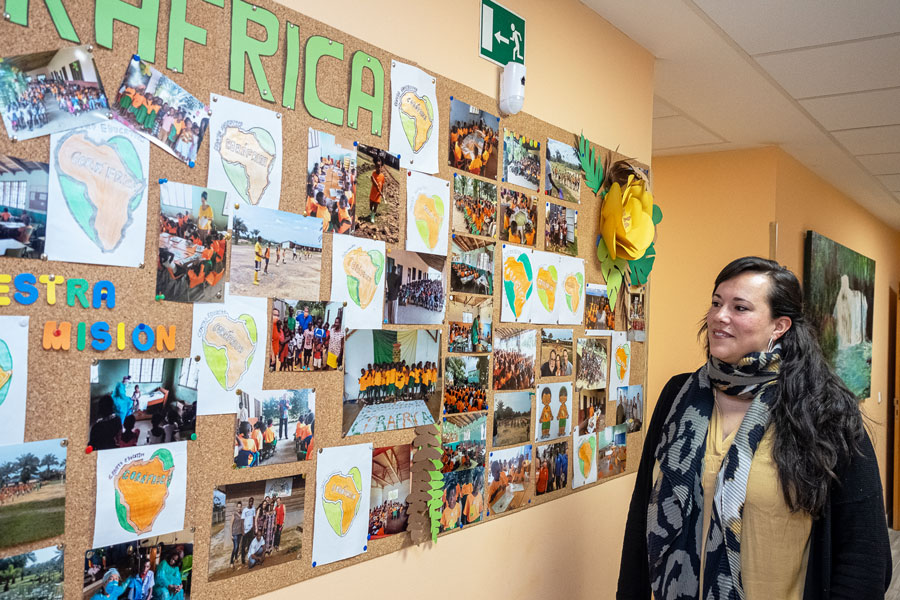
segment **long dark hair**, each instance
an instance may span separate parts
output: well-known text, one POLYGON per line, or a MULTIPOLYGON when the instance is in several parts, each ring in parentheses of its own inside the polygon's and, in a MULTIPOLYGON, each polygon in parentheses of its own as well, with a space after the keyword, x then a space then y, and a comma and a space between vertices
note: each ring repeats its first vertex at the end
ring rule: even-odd
MULTIPOLYGON (((773 319, 787 315, 793 323, 780 339, 782 362, 779 378, 780 394, 770 413, 775 437, 773 453, 786 503, 792 511, 803 510, 816 517, 822 513, 831 483, 837 480, 837 471, 847 464, 852 454, 858 454, 865 430, 858 401, 824 359, 814 330, 804 314, 801 284, 793 273, 776 262, 758 257, 743 257, 735 260, 722 269, 715 281, 713 292, 724 282, 745 273, 765 274, 770 282, 767 299, 773 319)), ((699 334, 709 354, 707 327, 704 319, 699 334)))

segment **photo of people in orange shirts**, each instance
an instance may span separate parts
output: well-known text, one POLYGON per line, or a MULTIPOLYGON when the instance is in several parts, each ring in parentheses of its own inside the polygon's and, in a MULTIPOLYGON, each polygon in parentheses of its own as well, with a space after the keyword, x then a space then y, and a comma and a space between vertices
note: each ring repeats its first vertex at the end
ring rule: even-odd
POLYGON ((486 398, 489 370, 489 360, 487 356, 453 356, 446 359, 446 376, 444 388, 444 410, 446 414, 450 414, 482 411, 487 410, 486 398))
POLYGON ((483 295, 493 295, 493 271, 495 242, 454 234, 451 240, 451 268, 450 291, 483 295))
POLYGON ((388 243, 396 243, 400 242, 402 200, 400 183, 401 175, 399 160, 397 156, 386 151, 359 143, 357 147, 358 174, 357 179, 357 194, 361 200, 356 206, 356 223, 355 236, 384 241, 388 243))
POLYGON ((526 505, 532 494, 532 444, 492 451, 489 456, 489 463, 487 479, 486 499, 488 514, 495 513, 502 513, 508 510, 513 510, 526 505))
POLYGON ((501 241, 534 247, 537 235, 537 199, 522 192, 500 187, 500 202, 498 216, 498 223, 501 241))
POLYGON ((451 96, 448 159, 451 167, 491 179, 496 179, 498 167, 499 118, 451 96))
POLYGON ((305 216, 320 218, 323 232, 349 234, 354 231, 357 219, 357 149, 350 140, 337 140, 332 134, 309 128, 308 138, 306 202, 305 216))
POLYGON ((407 498, 411 491, 411 461, 413 452, 411 444, 373 448, 371 489, 368 534, 370 539, 378 539, 406 531, 409 519, 407 498))
POLYGON ((493 376, 493 390, 533 390, 535 385, 535 377, 534 366, 536 355, 536 342, 537 332, 533 330, 525 330, 509 328, 498 328, 495 342, 493 376))
POLYGON ((545 250, 577 257, 578 252, 577 247, 577 232, 578 210, 562 205, 546 202, 546 219, 544 227, 544 246, 545 250))
POLYGON ((492 351, 492 298, 488 298, 465 294, 454 294, 449 297, 447 312, 447 318, 449 325, 448 352, 465 354, 478 353, 488 353, 492 351))
POLYGON ((580 199, 582 172, 580 159, 576 148, 568 144, 552 139, 547 139, 546 156, 545 194, 560 200, 578 203, 580 199))
POLYGON ((233 461, 236 467, 242 468, 309 460, 314 450, 315 414, 315 389, 240 391, 235 422, 233 461))
POLYGON ((504 148, 502 181, 526 188, 538 192, 541 175, 540 142, 536 140, 504 128, 504 148))
POLYGON ((495 184, 456 173, 453 174, 453 216, 451 224, 453 231, 468 234, 491 237, 496 237, 497 188, 495 184))
POLYGON ((564 441, 538 446, 536 450, 535 475, 535 495, 538 496, 566 488, 568 484, 569 442, 564 441))
POLYGON ((460 530, 466 526, 481 521, 484 514, 484 468, 460 470, 444 474, 443 479, 444 483, 439 531, 442 533, 460 530))

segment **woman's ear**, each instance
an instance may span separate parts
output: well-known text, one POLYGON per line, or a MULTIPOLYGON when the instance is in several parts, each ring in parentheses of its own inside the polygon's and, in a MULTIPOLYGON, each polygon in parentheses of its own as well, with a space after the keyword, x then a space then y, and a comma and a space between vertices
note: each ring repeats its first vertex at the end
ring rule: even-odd
POLYGON ((783 316, 775 319, 775 329, 773 332, 773 336, 775 340, 779 339, 789 330, 792 325, 792 321, 790 317, 786 316, 783 316))

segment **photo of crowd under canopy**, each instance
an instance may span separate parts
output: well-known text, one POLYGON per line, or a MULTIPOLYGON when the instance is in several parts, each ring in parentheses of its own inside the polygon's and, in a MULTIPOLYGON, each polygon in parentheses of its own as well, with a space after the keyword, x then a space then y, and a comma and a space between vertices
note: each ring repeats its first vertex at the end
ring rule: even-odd
POLYGON ((496 237, 497 199, 497 187, 495 183, 487 182, 471 177, 455 173, 453 177, 453 215, 451 226, 453 231, 467 234, 491 237, 496 237))
POLYGON ((493 353, 494 366, 493 371, 493 386, 495 390, 533 390, 535 382, 535 367, 537 331, 511 328, 498 328, 496 332, 495 349, 493 353))

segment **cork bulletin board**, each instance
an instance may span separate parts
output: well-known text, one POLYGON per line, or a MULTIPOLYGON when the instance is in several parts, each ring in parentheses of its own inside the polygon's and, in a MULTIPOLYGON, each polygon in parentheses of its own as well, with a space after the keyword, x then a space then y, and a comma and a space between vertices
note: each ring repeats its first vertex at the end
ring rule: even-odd
MULTIPOLYGON (((391 60, 410 62, 267 0, 251 7, 247 36, 264 40, 268 31, 253 19, 265 14, 277 18, 277 49, 260 58, 270 91, 263 97, 247 58, 238 52, 236 69, 243 69, 243 93, 230 89, 232 52, 237 9, 251 6, 240 0, 163 0, 157 13, 143 30, 116 20, 110 42, 95 23, 95 12, 124 15, 125 2, 114 0, 67 0, 63 3, 72 28, 57 14, 56 25, 44 3, 32 0, 25 10, 27 26, 22 24, 22 0, 7 0, 7 13, 16 8, 12 18, 0 22, 0 56, 11 56, 52 50, 79 43, 93 45, 93 57, 108 96, 112 99, 131 56, 137 52, 154 66, 201 101, 216 93, 282 113, 284 162, 279 210, 303 214, 305 208, 306 152, 309 127, 381 149, 388 149, 391 60), (372 113, 361 109, 358 116, 347 112, 352 57, 360 51, 381 63, 384 74, 383 120, 379 136, 372 133, 372 113), (344 110, 342 125, 315 119, 304 109, 304 48, 309 37, 318 35, 343 48, 343 61, 327 55, 319 60, 315 87, 322 102, 344 110), (171 60, 181 43, 174 34, 185 29, 171 26, 180 16, 205 30, 205 43, 183 42, 183 64, 171 60), (296 85, 295 100, 289 108, 283 105, 286 81, 296 85)), ((65 534, 54 538, 5 549, 3 557, 55 544, 64 547, 65 598, 82 598, 84 553, 92 548, 97 453, 87 453, 90 391, 89 374, 93 360, 191 356, 192 305, 155 300, 155 288, 160 178, 205 187, 210 140, 203 140, 193 169, 151 144, 149 192, 143 267, 106 267, 31 259, 1 258, 4 274, 32 273, 115 283, 116 307, 95 309, 67 306, 64 300, 48 306, 44 294, 30 307, 13 302, 0 308, 0 315, 30 316, 28 387, 25 441, 67 438, 65 534), (45 322, 124 322, 128 332, 138 324, 176 326, 175 351, 140 353, 129 345, 123 350, 48 351, 41 348, 45 322)), ((371 541, 364 555, 314 568, 311 564, 316 460, 241 469, 233 468, 234 415, 198 416, 195 441, 188 442, 186 529, 193 530, 194 555, 191 597, 200 600, 261 594, 412 545, 408 533, 371 541), (212 583, 207 577, 214 488, 229 484, 299 475, 306 476, 301 558, 212 583)), ((415 434, 409 429, 342 438, 343 372, 270 372, 266 368, 263 389, 316 389, 315 448, 372 442, 376 448, 411 443, 415 434)), ((451 80, 435 75, 440 115, 440 177, 451 182, 455 172, 446 160, 451 96, 495 115, 500 115, 497 100, 451 80)), ((599 228, 599 201, 583 183, 578 210, 578 256, 584 259, 586 283, 604 283, 595 249, 599 228)), ((500 131, 506 128, 541 142, 541 166, 547 169, 543 146, 548 138, 575 144, 575 132, 568 132, 522 113, 500 119, 500 131)), ((0 153, 49 163, 49 137, 13 141, 0 134, 0 153)), ((493 326, 537 330, 538 342, 541 327, 571 328, 566 325, 517 325, 500 322, 502 241, 495 244, 493 326)), ((646 386, 647 342, 633 342, 630 384, 646 386)), ((538 209, 536 249, 543 250, 545 215, 542 174, 538 193, 506 184, 498 177, 492 182, 536 197, 538 209)), ((328 300, 331 284, 332 235, 323 238, 320 300, 328 300)), ((643 439, 641 431, 627 435, 627 460, 624 474, 637 470, 643 439)), ((521 508, 485 518, 515 517, 519 511, 578 491, 569 488, 535 497, 521 508)), ((441 371, 446 357, 448 324, 436 326, 384 325, 385 329, 441 329, 441 371)), ((388 245, 388 252, 404 249, 406 215, 400 214, 400 243, 388 245)), ((363 69, 363 90, 370 94, 376 85, 370 70, 363 69)), ((615 424, 615 399, 608 396, 607 425, 615 424)), ((534 444, 534 422, 541 409, 533 399, 530 441, 534 444)), ((574 340, 584 337, 584 325, 575 325, 574 340)), ((569 479, 575 463, 570 436, 569 479)), ((624 315, 617 314, 617 329, 625 329, 624 315)), ((406 199, 404 177, 400 179, 400 199, 406 199)), ((491 431, 493 409, 488 410, 487 431, 491 431)), ((604 156, 613 160, 625 158, 603 150, 604 156)), ((144 10, 153 10, 153 2, 144 0, 144 10)), ((199 39, 199 29, 191 31, 191 39, 199 39)), ((487 405, 493 406, 490 382, 487 405)), ((649 311, 646 287, 644 315, 649 311)), ((534 370, 539 367, 540 343, 534 370)))

